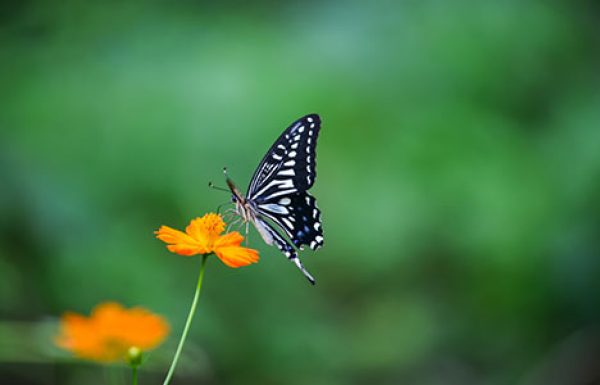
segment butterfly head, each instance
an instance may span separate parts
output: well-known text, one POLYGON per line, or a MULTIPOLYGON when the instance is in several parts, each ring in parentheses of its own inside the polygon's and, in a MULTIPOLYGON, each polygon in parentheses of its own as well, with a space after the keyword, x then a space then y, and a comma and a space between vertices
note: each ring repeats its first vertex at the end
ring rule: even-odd
POLYGON ((245 203, 245 199, 243 195, 237 188, 233 182, 228 176, 227 173, 226 168, 224 168, 224 173, 226 177, 226 182, 232 194, 232 202, 237 204, 238 203, 244 204, 245 203))
POLYGON ((240 215, 244 222, 248 222, 253 217, 251 205, 252 207, 251 202, 245 198, 243 194, 239 191, 233 182, 229 177, 226 177, 226 181, 229 188, 232 194, 232 201, 235 205, 235 210, 239 216, 240 215))

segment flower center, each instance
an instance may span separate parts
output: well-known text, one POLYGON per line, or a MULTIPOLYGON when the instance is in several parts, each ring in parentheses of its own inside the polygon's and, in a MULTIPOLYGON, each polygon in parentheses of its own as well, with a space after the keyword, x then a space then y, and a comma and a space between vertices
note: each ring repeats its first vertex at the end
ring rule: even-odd
POLYGON ((210 213, 201 218, 201 222, 200 225, 208 236, 210 240, 209 242, 212 247, 212 241, 218 237, 225 229, 225 224, 222 219, 220 215, 216 214, 210 213))

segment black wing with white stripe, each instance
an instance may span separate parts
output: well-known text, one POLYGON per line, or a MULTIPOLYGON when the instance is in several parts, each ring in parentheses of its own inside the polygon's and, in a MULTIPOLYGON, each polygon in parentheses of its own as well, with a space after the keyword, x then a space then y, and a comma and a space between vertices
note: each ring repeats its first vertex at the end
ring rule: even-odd
POLYGON ((247 199, 259 203, 280 196, 308 190, 313 185, 316 178, 316 145, 321 123, 319 116, 315 114, 311 114, 297 120, 284 131, 271 147, 260 163, 251 180, 247 193, 247 199))
POLYGON ((285 233, 292 241, 295 246, 302 249, 302 245, 308 245, 311 249, 315 250, 319 248, 323 245, 323 234, 321 220, 321 213, 316 204, 316 199, 307 192, 297 192, 284 196, 275 198, 258 204, 259 212, 280 226, 285 233))

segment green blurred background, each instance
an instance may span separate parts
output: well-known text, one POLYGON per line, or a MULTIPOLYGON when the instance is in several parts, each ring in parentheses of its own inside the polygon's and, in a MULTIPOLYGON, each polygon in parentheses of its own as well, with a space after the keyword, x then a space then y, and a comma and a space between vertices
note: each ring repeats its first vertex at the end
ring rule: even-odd
POLYGON ((318 179, 313 191, 323 212, 325 248, 301 253, 305 264, 318 280, 312 288, 292 264, 253 233, 249 242, 261 251, 261 263, 233 271, 214 259, 209 262, 203 295, 175 384, 464 384, 600 384, 600 7, 594 1, 430 1, 228 2, 21 1, 2 5, 0 42, 0 384, 83 384, 128 383, 127 368, 107 368, 72 360, 52 345, 59 315, 68 309, 87 314, 99 301, 116 300, 130 306, 141 305, 167 317, 173 328, 170 339, 149 357, 140 384, 161 383, 188 311, 200 261, 170 254, 152 232, 163 224, 183 229, 190 219, 215 209, 230 196, 207 188, 209 180, 224 184, 221 169, 227 165, 234 180, 244 187, 266 149, 289 123, 307 113, 318 112, 324 121, 318 148, 318 179))

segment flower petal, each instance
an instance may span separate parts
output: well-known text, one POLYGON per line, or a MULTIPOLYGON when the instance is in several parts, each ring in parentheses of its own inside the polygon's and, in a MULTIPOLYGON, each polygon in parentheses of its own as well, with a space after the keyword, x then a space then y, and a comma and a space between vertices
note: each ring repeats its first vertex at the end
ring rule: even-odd
POLYGON ((218 238, 215 243, 214 250, 218 258, 226 265, 233 268, 236 268, 248 265, 259 261, 259 255, 257 251, 253 249, 242 247, 240 245, 244 238, 239 232, 232 232, 218 238))
POLYGON ((244 240, 244 238, 239 232, 235 231, 233 231, 217 238, 214 243, 214 247, 217 248, 227 246, 240 246, 242 241, 244 240))
POLYGON ((253 263, 257 263, 259 260, 259 256, 256 250, 243 247, 232 246, 230 247, 223 247, 215 250, 215 253, 220 260, 226 265, 230 267, 235 268, 246 266, 253 263))
POLYGON ((54 340, 58 346, 70 351, 77 357, 102 362, 110 362, 119 361, 124 359, 130 347, 134 346, 143 350, 149 350, 159 345, 164 339, 168 333, 169 329, 168 323, 161 317, 152 313, 145 309, 138 307, 127 309, 117 303, 109 302, 98 305, 92 312, 91 316, 87 317, 68 312, 61 318, 61 334, 54 340))
POLYGON ((158 231, 155 232, 157 238, 168 244, 167 248, 172 252, 182 255, 189 256, 197 254, 204 254, 208 252, 206 243, 203 243, 196 239, 185 233, 167 226, 161 226, 158 231))

